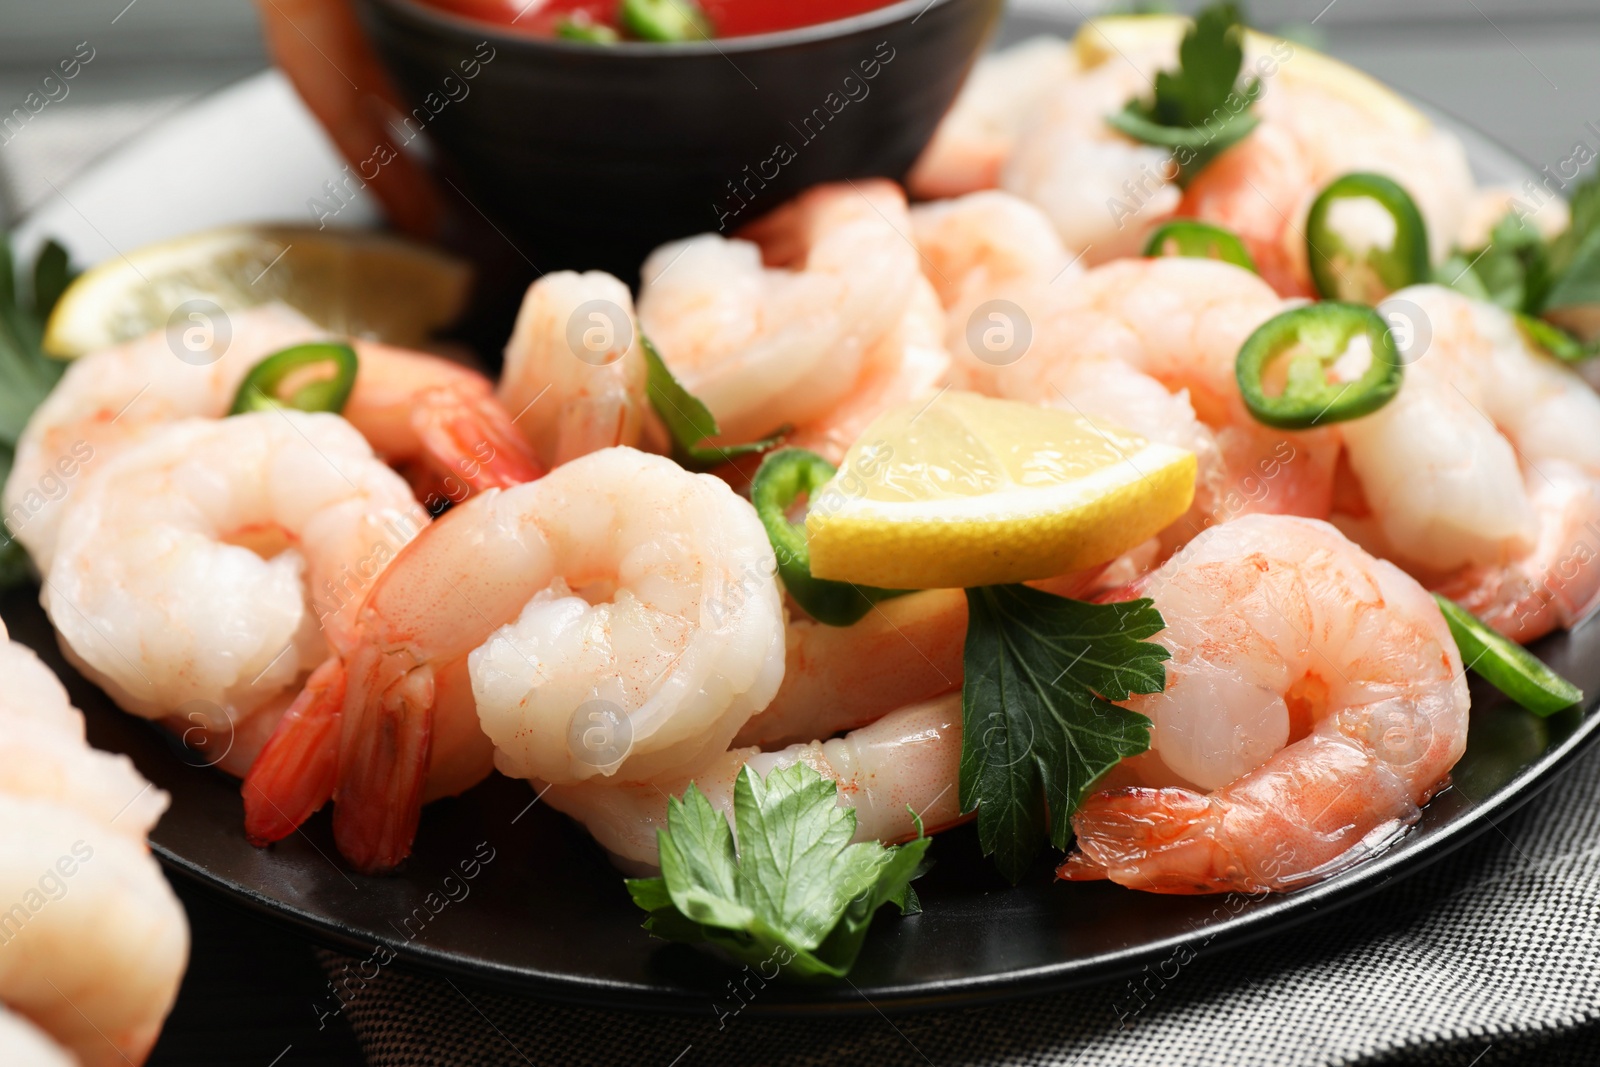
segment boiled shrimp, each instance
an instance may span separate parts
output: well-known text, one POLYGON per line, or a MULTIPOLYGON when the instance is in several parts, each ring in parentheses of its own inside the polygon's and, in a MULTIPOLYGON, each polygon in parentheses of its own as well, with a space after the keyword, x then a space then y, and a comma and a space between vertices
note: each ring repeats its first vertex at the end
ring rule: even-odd
POLYGON ((1234 370, 1238 349, 1255 328, 1284 308, 1281 299, 1254 274, 1228 264, 1202 259, 1158 258, 1119 261, 1091 269, 1073 284, 1024 309, 1031 319, 1032 345, 1015 361, 971 372, 993 394, 1055 406, 1118 425, 1151 439, 1190 449, 1200 459, 1196 498, 1190 513, 1162 535, 1169 551, 1211 524, 1245 513, 1278 513, 1326 517, 1331 506, 1339 441, 1333 430, 1283 432, 1264 426, 1251 416, 1240 395, 1234 370))
POLYGON ((979 57, 956 99, 913 168, 906 184, 919 200, 941 200, 999 186, 1001 170, 1033 115, 1049 96, 1079 70, 1069 43, 1059 38, 1042 36, 979 57))
POLYGON ((335 835, 342 852, 361 871, 389 869, 408 854, 424 794, 424 771, 447 723, 482 731, 495 744, 494 765, 514 776, 572 783, 596 776, 675 773, 725 748, 748 717, 770 700, 783 672, 783 627, 772 548, 751 506, 717 478, 687 473, 667 458, 611 447, 568 462, 537 482, 472 499, 429 527, 375 583, 359 613, 357 647, 345 659, 347 681, 337 733, 335 835))
POLYGON ((911 174, 911 191, 923 198, 949 197, 999 187, 1039 205, 1071 252, 1084 253, 1090 263, 1138 252, 1149 229, 1171 216, 1181 199, 1167 151, 1132 141, 1107 124, 1104 117, 1117 111, 1130 99, 1147 93, 1155 71, 1171 64, 1176 42, 1156 42, 1147 48, 1121 48, 1120 61, 1085 65, 1069 42, 1041 36, 982 58, 911 174), (1139 196, 1138 209, 1121 213, 1108 207, 1132 196, 1139 196))
POLYGON ((0 1056, 8 1063, 78 1063, 93 1066, 144 1062, 171 1006, 187 959, 188 933, 184 914, 143 841, 167 805, 168 797, 141 777, 127 758, 90 750, 84 738, 84 721, 55 676, 24 646, 7 640, 0 624, 0 672, 8 683, 0 696, 0 815, 8 829, 0 838, 0 898, 12 903, 0 923, 0 1001, 33 1025, 0 1011, 0 1056), (69 1052, 45 1055, 55 1042, 69 1052))
POLYGON ((1151 718, 1151 751, 1142 768, 1149 785, 1100 792, 1087 799, 1072 820, 1079 850, 1059 870, 1068 879, 1107 878, 1133 888, 1169 893, 1286 890, 1326 877, 1384 848, 1418 816, 1420 806, 1442 788, 1465 747, 1469 698, 1457 647, 1435 602, 1419 583, 1388 562, 1372 558, 1324 522, 1255 514, 1212 528, 1129 591, 1153 599, 1167 626, 1152 639, 1171 651, 1164 692, 1134 698, 1125 705, 1151 718))
POLYGON ((816 187, 731 239, 708 233, 661 247, 645 261, 638 310, 641 326, 674 374, 711 410, 728 442, 751 441, 784 426, 801 426, 825 416, 853 392, 865 369, 868 351, 900 322, 914 289, 919 270, 903 193, 887 181, 863 181, 816 187))
POLYGON ((23 1018, 0 1007, 0 1059, 7 1063, 23 1065, 27 1067, 80 1067, 76 1058, 37 1027, 23 1018))
POLYGON ((846 627, 826 625, 793 613, 786 626, 786 665, 783 680, 770 703, 747 722, 734 741, 735 746, 768 748, 829 736, 869 724, 898 708, 960 688, 967 617, 966 595, 963 590, 928 590, 880 602, 868 615, 846 627))
MULTIPOLYGON (((104 465, 116 452, 166 423, 185 418, 219 418, 226 415, 243 379, 260 360, 285 347, 328 338, 326 332, 281 303, 231 313, 230 341, 213 334, 208 349, 193 352, 171 340, 165 330, 78 358, 31 417, 18 443, 15 463, 2 498, 6 524, 43 574, 50 567, 64 504, 83 474, 104 465)), ((449 478, 460 486, 449 495, 456 500, 471 490, 526 481, 540 473, 538 465, 481 375, 446 360, 365 341, 354 341, 360 363, 353 392, 343 413, 381 454, 433 488, 449 478)))
POLYGON ((816 452, 836 466, 866 429, 880 414, 895 406, 932 393, 947 384, 953 363, 944 345, 945 315, 935 290, 926 279, 918 278, 901 320, 867 352, 864 370, 853 391, 823 416, 794 430, 784 444, 816 452))
POLYGON ((1396 294, 1380 308, 1410 328, 1394 331, 1408 368, 1397 398, 1374 414, 1343 425, 1343 438, 1357 492, 1344 495, 1336 521, 1360 542, 1468 606, 1512 638, 1525 641, 1582 618, 1600 598, 1600 398, 1574 371, 1532 347, 1509 313, 1438 286, 1416 286, 1396 294))
POLYGON ((1216 223, 1240 235, 1262 275, 1284 296, 1314 296, 1304 228, 1311 203, 1330 182, 1351 172, 1373 172, 1392 178, 1411 194, 1427 226, 1431 262, 1442 262, 1467 224, 1477 190, 1460 139, 1380 89, 1351 93, 1349 84, 1366 82, 1364 76, 1342 68, 1339 80, 1302 76, 1326 70, 1331 61, 1309 51, 1294 51, 1285 59, 1277 76, 1263 80, 1264 91, 1254 108, 1260 122, 1253 132, 1209 163, 1186 189, 1177 213, 1216 223))
MULTIPOLYGON (((877 603, 869 614, 847 627, 828 626, 792 611, 786 628, 787 646, 784 680, 770 703, 741 729, 733 744, 766 749, 855 730, 909 704, 927 701, 962 687, 964 646, 968 619, 967 598, 963 589, 925 590, 877 603)), ((1152 543, 1126 554, 1113 564, 1027 583, 1058 596, 1087 600, 1131 582, 1157 562, 1152 543)))
POLYGON ((73 492, 40 596, 69 659, 128 711, 155 720, 177 714, 196 726, 228 737, 256 712, 297 690, 307 673, 352 639, 356 603, 383 566, 429 521, 402 479, 374 456, 366 441, 338 415, 269 411, 217 420, 195 419, 167 423, 113 454, 73 492))
POLYGON ((735 780, 746 765, 763 777, 775 769, 803 763, 838 785, 840 806, 854 809, 857 821, 853 840, 892 843, 916 837, 919 818, 925 831, 933 832, 961 821, 957 785, 961 738, 962 713, 960 693, 955 693, 897 710, 840 738, 794 745, 766 753, 755 747, 737 747, 712 758, 691 773, 659 776, 653 779, 609 781, 549 786, 543 793, 544 802, 578 820, 606 850, 629 868, 649 868, 658 865, 657 831, 666 829, 667 796, 683 794, 692 782, 731 821, 735 780))
POLYGON ((528 288, 507 346, 498 394, 547 469, 608 446, 639 446, 647 424, 646 367, 631 295, 624 284, 604 272, 560 272, 544 275, 528 288))

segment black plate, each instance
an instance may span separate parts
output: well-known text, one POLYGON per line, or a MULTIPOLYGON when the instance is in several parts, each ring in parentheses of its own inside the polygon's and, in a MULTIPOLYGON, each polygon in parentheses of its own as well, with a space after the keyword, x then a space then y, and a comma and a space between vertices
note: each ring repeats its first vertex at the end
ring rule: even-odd
MULTIPOLYGON (((618 875, 585 833, 535 799, 526 784, 498 778, 425 810, 413 857, 399 875, 373 879, 351 873, 338 861, 325 812, 271 851, 256 850, 244 840, 238 785, 149 724, 119 712, 100 691, 63 663, 33 590, 17 590, 0 600, 0 612, 15 638, 40 651, 87 714, 89 738, 96 747, 128 753, 145 776, 172 795, 172 807, 152 835, 152 847, 171 870, 319 940, 367 958, 380 948, 405 962, 543 998, 654 1010, 704 1012, 731 974, 702 952, 649 939, 618 875)), ((937 865, 918 885, 925 911, 905 920, 886 912, 873 928, 848 984, 802 989, 771 987, 749 1010, 760 1014, 905 1010, 1036 993, 1134 971, 1185 944, 1208 950, 1269 934, 1375 891, 1470 840, 1552 782, 1600 732, 1600 626, 1542 641, 1534 651, 1591 695, 1585 710, 1537 720, 1475 682, 1469 745, 1454 774, 1455 785, 1430 803, 1417 823, 1391 851, 1318 886, 1268 899, 1152 896, 1107 884, 1057 884, 1045 860, 1016 888, 1007 887, 980 856, 970 827, 939 835, 931 851, 937 865)), ((1532 172, 1457 121, 1448 123, 1462 135, 1480 180, 1515 183, 1532 172)), ((1035 20, 1011 19, 1004 30, 1008 39, 1053 27, 1035 20)))
MULTIPOLYGON (((64 663, 31 589, 10 593, 0 605, 14 638, 38 650, 86 713, 91 744, 130 755, 141 772, 172 795, 172 806, 152 835, 152 847, 171 869, 325 942, 367 958, 381 945, 403 960, 540 997, 647 1009, 703 1012, 731 975, 699 951, 654 941, 644 932, 619 875, 581 829, 535 800, 526 784, 496 776, 463 796, 433 804, 424 812, 414 855, 399 875, 374 878, 351 873, 338 860, 326 812, 271 850, 257 850, 244 841, 238 785, 151 724, 119 712, 102 693, 64 663)), ((908 1009, 1043 991, 1132 971, 1186 943, 1213 949, 1270 933, 1381 888, 1466 842, 1549 784, 1600 732, 1596 703, 1541 721, 1474 681, 1470 741, 1449 788, 1427 806, 1418 824, 1390 851, 1318 886, 1271 898, 1154 896, 1103 883, 1057 884, 1045 860, 1015 889, 1007 886, 980 855, 970 826, 939 835, 931 852, 937 864, 917 885, 925 911, 905 920, 886 911, 874 926, 848 984, 802 989, 771 987, 752 1012, 858 1011, 908 1009)), ((1600 625, 1536 645, 1540 656, 1591 694, 1600 693, 1600 625)))

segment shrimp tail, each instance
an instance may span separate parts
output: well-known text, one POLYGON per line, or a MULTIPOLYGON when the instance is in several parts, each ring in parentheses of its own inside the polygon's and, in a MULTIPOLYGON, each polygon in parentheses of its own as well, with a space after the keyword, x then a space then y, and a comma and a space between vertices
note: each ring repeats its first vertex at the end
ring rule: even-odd
POLYGON ((1072 818, 1078 850, 1057 868, 1058 878, 1078 881, 1104 878, 1149 891, 1171 894, 1192 894, 1239 888, 1242 873, 1217 838, 1218 807, 1210 798, 1187 789, 1133 787, 1103 792, 1089 798, 1072 818))
POLYGON ((431 666, 401 667, 396 658, 367 647, 355 653, 351 676, 357 680, 347 693, 339 752, 334 831, 339 850, 358 872, 373 874, 393 870, 408 856, 418 827, 433 739, 434 676, 431 666))
POLYGON ((304 688, 288 709, 244 778, 241 791, 244 800, 246 837, 260 848, 288 836, 332 797, 336 781, 341 712, 346 690, 346 675, 342 661, 336 656, 325 661, 308 678, 304 688))
POLYGON ((412 426, 422 444, 429 468, 441 480, 457 479, 473 492, 516 485, 535 480, 546 472, 509 414, 493 396, 478 396, 459 389, 440 387, 421 393, 412 414, 412 426))

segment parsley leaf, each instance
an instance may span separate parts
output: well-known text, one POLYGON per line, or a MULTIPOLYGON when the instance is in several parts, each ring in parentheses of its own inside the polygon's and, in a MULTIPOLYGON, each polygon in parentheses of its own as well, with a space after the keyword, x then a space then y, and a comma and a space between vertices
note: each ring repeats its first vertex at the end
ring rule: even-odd
POLYGON ((782 427, 764 439, 746 444, 710 445, 704 444, 720 432, 716 419, 702 401, 687 390, 674 376, 652 343, 641 334, 640 339, 647 367, 647 394, 652 406, 665 425, 673 441, 673 458, 688 469, 708 469, 742 456, 763 452, 777 444, 789 432, 790 427, 782 427))
POLYGON ((644 927, 662 939, 716 944, 736 959, 763 968, 769 965, 794 978, 843 977, 853 964, 876 909, 891 901, 906 915, 920 910, 910 882, 925 871, 926 836, 891 848, 872 842, 850 843, 856 827, 856 812, 837 805, 837 784, 799 763, 772 771, 764 781, 746 766, 735 783, 734 806, 737 840, 726 819, 692 783, 681 798, 668 798, 667 830, 658 831, 662 876, 627 881, 634 903, 651 914, 644 927))
POLYGON ((1165 626, 1151 599, 1102 604, 1079 602, 1017 584, 968 589, 969 623, 964 652, 963 739, 959 779, 961 811, 977 809, 980 844, 1010 881, 1019 882, 1046 839, 1062 850, 1068 845, 1071 817, 1095 780, 1123 758, 1148 750, 1150 719, 1110 702, 1163 690, 1168 650, 1147 640, 1165 626))
POLYGON ((1435 270, 1435 280, 1475 299, 1491 302, 1517 314, 1519 324, 1532 341, 1564 361, 1577 362, 1600 354, 1600 344, 1592 337, 1582 341, 1559 326, 1540 318, 1548 313, 1600 305, 1600 174, 1576 186, 1570 203, 1571 218, 1567 230, 1549 242, 1515 209, 1507 212, 1493 228, 1488 244, 1477 250, 1456 252, 1435 270))
POLYGON ((1472 298, 1494 303, 1508 310, 1529 312, 1541 306, 1551 278, 1549 256, 1543 237, 1530 225, 1509 212, 1492 229, 1489 245, 1470 252, 1458 252, 1435 270, 1435 280, 1472 298))
POLYGON ((1595 175, 1576 188, 1570 203, 1571 219, 1567 230, 1550 243, 1548 258, 1553 279, 1542 302, 1541 310, 1600 304, 1600 175, 1595 175))
MULTIPOLYGON (((44 400, 66 369, 66 363, 45 356, 40 346, 46 319, 75 273, 71 270, 66 251, 54 241, 47 241, 36 258, 32 282, 32 300, 25 303, 20 296, 10 243, 0 235, 0 486, 9 477, 18 438, 35 408, 44 400)), ((0 589, 25 581, 29 575, 27 557, 20 544, 6 534, 0 534, 0 589)))
POLYGON ((1150 100, 1130 100, 1123 110, 1106 117, 1106 121, 1121 132, 1141 142, 1174 149, 1173 158, 1178 167, 1178 183, 1185 186, 1214 157, 1249 134, 1260 121, 1248 111, 1263 91, 1259 79, 1252 79, 1241 88, 1238 83, 1243 63, 1243 25, 1238 5, 1220 2, 1201 11, 1179 45, 1179 68, 1157 73, 1150 100))

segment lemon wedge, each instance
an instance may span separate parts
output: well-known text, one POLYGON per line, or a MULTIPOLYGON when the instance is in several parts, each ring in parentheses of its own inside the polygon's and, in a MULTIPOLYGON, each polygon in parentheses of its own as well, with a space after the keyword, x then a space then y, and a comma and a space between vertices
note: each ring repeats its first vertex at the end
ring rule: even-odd
POLYGON ((331 331, 416 347, 459 315, 469 294, 470 268, 452 256, 402 239, 373 234, 303 228, 257 226, 213 229, 143 247, 106 261, 85 272, 66 289, 47 323, 42 347, 52 356, 67 358, 143 335, 163 325, 188 300, 210 301, 225 312, 281 300, 331 331))
POLYGON ((835 477, 813 496, 805 523, 811 570, 815 576, 888 589, 969 587, 1045 578, 1107 562, 1152 536, 1185 513, 1192 502, 1197 468, 1194 454, 1064 411, 952 390, 887 411, 872 423, 847 453, 835 477))
MULTIPOLYGON (((1281 77, 1285 83, 1320 89, 1357 107, 1384 123, 1397 129, 1425 132, 1433 124, 1424 114, 1384 84, 1361 71, 1308 46, 1254 30, 1245 31, 1245 75, 1250 76, 1259 57, 1271 55, 1278 61, 1266 81, 1281 77)), ((1085 70, 1109 61, 1126 62, 1127 55, 1158 47, 1174 49, 1192 20, 1178 14, 1103 16, 1084 23, 1072 41, 1073 52, 1085 70)))

